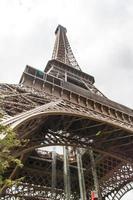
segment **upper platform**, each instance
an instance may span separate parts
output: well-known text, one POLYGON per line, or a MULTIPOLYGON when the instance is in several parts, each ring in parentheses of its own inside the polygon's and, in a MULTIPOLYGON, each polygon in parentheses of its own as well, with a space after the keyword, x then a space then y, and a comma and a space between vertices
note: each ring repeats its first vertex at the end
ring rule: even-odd
MULTIPOLYGON (((97 89, 94 85, 95 81, 94 77, 82 71, 80 67, 75 58, 66 35, 67 31, 63 26, 59 25, 58 26, 55 32, 56 37, 55 42, 52 58, 47 64, 44 70, 44 72, 29 66, 27 66, 24 72, 21 77, 20 84, 41 90, 45 90, 46 92, 51 93, 56 96, 72 101, 76 103, 82 102, 81 99, 88 99, 99 105, 101 105, 109 108, 109 110, 114 109, 124 114, 125 113, 133 116, 133 111, 125 106, 117 103, 110 100, 97 89)), ((86 100, 83 101, 86 102, 86 100)))

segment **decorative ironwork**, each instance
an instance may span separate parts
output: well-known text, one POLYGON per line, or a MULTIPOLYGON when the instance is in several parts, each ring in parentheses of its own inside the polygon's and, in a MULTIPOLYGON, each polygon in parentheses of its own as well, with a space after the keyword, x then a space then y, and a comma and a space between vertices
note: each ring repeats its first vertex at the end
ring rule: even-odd
POLYGON ((44 72, 43 72, 27 65, 18 85, 4 84, 0 84, 0 107, 4 117, 1 123, 12 127, 20 140, 26 139, 26 143, 19 148, 12 150, 12 154, 20 158, 25 166, 21 169, 10 166, 4 175, 5 178, 9 177, 12 179, 24 177, 23 181, 18 185, 14 185, 8 188, 4 187, 0 197, 2 200, 19 199, 38 199, 42 200, 51 199, 70 199, 79 200, 80 198, 89 200, 92 191, 97 191, 99 198, 105 200, 120 200, 125 193, 132 189, 133 175, 133 111, 126 107, 110 100, 101 93, 94 85, 94 77, 81 71, 74 57, 67 39, 65 28, 59 25, 56 31, 56 40, 52 60, 49 61, 44 72), (58 154, 54 151, 49 153, 43 149, 49 146, 62 146, 65 150, 65 155, 58 154))

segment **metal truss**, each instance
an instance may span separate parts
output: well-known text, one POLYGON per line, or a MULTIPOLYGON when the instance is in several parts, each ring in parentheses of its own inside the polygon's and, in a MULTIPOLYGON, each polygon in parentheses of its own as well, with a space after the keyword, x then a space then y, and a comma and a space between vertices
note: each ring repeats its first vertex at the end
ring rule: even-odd
POLYGON ((0 111, 3 115, 3 119, 1 123, 6 126, 10 126, 16 133, 22 144, 18 149, 12 149, 11 153, 16 157, 20 158, 24 166, 23 168, 16 167, 11 165, 3 175, 5 179, 7 178, 14 179, 24 177, 19 184, 8 187, 3 186, 0 196, 0 200, 46 200, 50 199, 61 200, 89 200, 92 191, 96 190, 99 200, 120 200, 123 195, 133 188, 133 111, 126 107, 110 100, 103 95, 94 85, 94 77, 93 77, 82 72, 73 54, 66 35, 66 29, 59 24, 56 31, 56 39, 52 59, 47 65, 44 73, 31 67, 27 66, 18 85, 4 84, 0 84, 0 111), (64 149, 64 154, 58 154, 54 151, 48 153, 44 148, 50 146, 62 146, 64 149))
POLYGON ((80 67, 77 62, 72 51, 68 40, 66 34, 67 30, 63 26, 59 25, 56 30, 55 35, 56 33, 56 38, 53 52, 52 59, 55 59, 60 61, 66 64, 66 65, 70 65, 72 67, 76 69, 81 70, 80 67))
MULTIPOLYGON (((128 151, 129 151, 128 147, 132 142, 132 136, 130 127, 123 123, 119 123, 118 119, 111 121, 110 117, 103 114, 100 114, 88 107, 78 107, 74 104, 57 98, 52 99, 52 96, 32 89, 16 85, 1 85, 1 108, 6 117, 2 123, 6 125, 11 125, 18 134, 21 139, 28 139, 29 142, 23 147, 14 152, 15 156, 29 155, 26 160, 25 167, 18 173, 27 178, 21 186, 15 186, 6 190, 6 195, 0 198, 4 199, 17 198, 32 199, 32 194, 35 199, 43 199, 43 195, 48 199, 51 194, 47 188, 51 188, 51 184, 52 176, 50 172, 52 167, 52 155, 50 158, 51 162, 49 168, 45 166, 48 170, 43 175, 39 173, 44 170, 42 168, 48 161, 43 158, 46 156, 41 155, 31 156, 35 149, 41 147, 57 145, 66 146, 71 146, 74 148, 84 148, 86 150, 82 157, 85 181, 87 198, 89 198, 91 190, 94 190, 93 178, 90 166, 89 150, 90 146, 94 150, 94 154, 100 189, 103 198, 111 200, 119 199, 120 194, 123 195, 127 192, 128 186, 126 187, 127 183, 129 183, 133 180, 132 163, 132 155, 129 156, 128 151), (102 132, 98 137, 97 133, 98 131, 102 132), (106 123, 109 119, 111 123, 106 123), (18 109, 20 113, 17 115, 18 109), (99 120, 96 120, 97 115, 99 120), (129 144, 126 149, 126 144, 129 144), (41 188, 40 193, 38 188, 41 188), (40 169, 35 169, 39 167, 40 165, 40 169), (42 186, 44 190, 42 193, 42 186)), ((59 170, 56 174, 58 174, 58 184, 59 188, 56 188, 56 195, 54 195, 54 199, 65 199, 64 187, 62 169, 63 171, 63 161, 60 157, 62 165, 57 163, 57 169, 60 165, 59 170)), ((74 181, 76 185, 71 186, 72 190, 72 199, 79 199, 79 189, 77 172, 71 172, 73 175, 72 183, 74 181)), ((74 157, 73 163, 70 171, 76 168, 75 167, 76 162, 74 157)), ((14 170, 11 174, 15 174, 14 170)))

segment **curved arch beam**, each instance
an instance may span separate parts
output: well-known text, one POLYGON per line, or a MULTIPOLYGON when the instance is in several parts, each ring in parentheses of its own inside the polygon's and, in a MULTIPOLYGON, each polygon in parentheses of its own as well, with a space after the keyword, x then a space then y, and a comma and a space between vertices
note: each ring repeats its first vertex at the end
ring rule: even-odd
POLYGON ((83 107, 79 107, 73 103, 61 100, 56 100, 58 101, 48 103, 33 109, 29 111, 27 111, 16 116, 9 118, 9 119, 2 122, 3 125, 10 125, 13 129, 17 129, 22 123, 24 123, 29 120, 32 119, 46 115, 70 115, 82 117, 90 119, 101 122, 105 122, 105 123, 113 126, 116 127, 122 128, 122 129, 127 131, 128 132, 133 133, 133 129, 132 125, 124 121, 123 122, 116 118, 114 118, 111 116, 107 116, 106 114, 98 112, 99 111, 93 111, 92 109, 83 107))
POLYGON ((121 187, 119 191, 116 193, 115 194, 113 198, 111 199, 114 200, 119 200, 126 194, 130 191, 133 190, 133 182, 130 182, 125 185, 123 186, 125 187, 121 187))
MULTIPOLYGON (((121 122, 120 124, 115 121, 114 120, 114 124, 113 124, 104 117, 103 116, 99 118, 99 116, 88 109, 82 107, 82 108, 81 112, 79 108, 76 109, 76 110, 69 105, 68 104, 66 108, 66 102, 65 102, 62 100, 56 100, 58 101, 51 102, 38 107, 20 114, 16 116, 2 122, 5 125, 9 125, 15 130, 16 130, 24 124, 28 122, 30 122, 30 120, 39 119, 41 119, 47 116, 60 115, 74 116, 90 120, 98 121, 99 122, 103 122, 114 127, 125 129, 125 128, 121 127, 121 122)), ((121 160, 125 162, 127 162, 125 161, 132 162, 127 159, 123 158, 121 158, 116 155, 110 154, 110 156, 119 158, 119 160, 121 160)), ((38 146, 33 146, 28 149, 25 149, 26 152, 31 150, 32 149, 40 147, 40 145, 36 145, 38 146)), ((82 146, 85 147, 90 144, 86 144, 82 142, 82 146)), ((126 130, 126 131, 130 133, 132 131, 126 128, 126 130)), ((102 153, 106 154, 109 152, 104 152, 102 151, 102 153)), ((74 146, 78 145, 76 141, 76 145, 74 143, 73 146, 74 146)), ((66 145, 71 145, 73 144, 68 143, 70 144, 64 144, 66 145)), ((78 141, 80 146, 81 144, 81 142, 78 141)), ((60 145, 59 143, 57 144, 55 144, 56 145, 60 145)), ((46 145, 41 145, 41 147, 44 146, 46 145)), ((98 149, 97 151, 101 151, 101 150, 98 149)), ((52 144, 49 145, 54 145, 52 144)))

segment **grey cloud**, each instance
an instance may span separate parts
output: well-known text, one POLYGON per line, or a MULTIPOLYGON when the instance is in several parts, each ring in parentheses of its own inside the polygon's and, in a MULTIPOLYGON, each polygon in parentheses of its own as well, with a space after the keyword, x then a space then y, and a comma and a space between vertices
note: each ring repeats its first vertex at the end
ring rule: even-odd
MULTIPOLYGON (((55 28, 55 24, 57 24, 57 22, 52 19, 51 21, 42 19, 41 21, 36 24, 35 25, 31 31, 26 35, 20 36, 20 37, 13 34, 6 36, 5 37, 3 41, 3 46, 1 46, 0 51, 0 69, 4 68, 9 70, 3 70, 3 71, 0 75, 0 81, 5 83, 4 79, 5 80, 9 83, 18 83, 22 73, 26 65, 27 64, 28 64, 34 67, 39 68, 43 70, 48 60, 51 59, 52 51, 54 40, 54 36, 53 31, 55 28), (12 78, 15 77, 15 79, 12 78), (52 26, 50 25, 53 24, 52 26)), ((1 43, 2 45, 2 40, 1 43)))
POLYGON ((99 19, 103 22, 107 21, 111 19, 111 21, 123 22, 129 17, 131 13, 130 12, 129 7, 132 6, 132 2, 129 0, 123 0, 119 1, 113 0, 106 1, 108 0, 102 0, 102 2, 97 0, 93 1, 96 3, 94 3, 95 9, 95 16, 99 17, 97 18, 99 19))
POLYGON ((123 45, 119 47, 115 47, 114 50, 113 54, 110 56, 109 61, 113 62, 112 63, 112 67, 113 66, 120 68, 124 68, 126 71, 126 69, 129 70, 133 70, 133 47, 131 46, 123 45))

